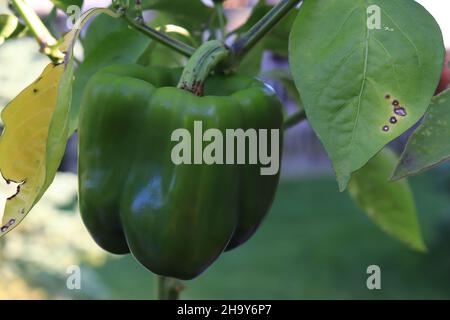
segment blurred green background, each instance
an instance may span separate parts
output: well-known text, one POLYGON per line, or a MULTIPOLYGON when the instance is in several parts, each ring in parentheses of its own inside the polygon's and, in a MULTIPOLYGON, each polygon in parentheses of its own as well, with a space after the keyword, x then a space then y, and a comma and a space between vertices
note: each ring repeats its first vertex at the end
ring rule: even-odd
MULTIPOLYGON (((429 251, 425 254, 416 253, 380 231, 353 204, 347 195, 339 193, 332 177, 301 177, 283 180, 270 214, 256 235, 246 244, 231 252, 223 254, 215 264, 197 279, 186 282, 181 297, 188 299, 282 299, 413 299, 450 298, 450 226, 449 177, 444 178, 441 171, 437 170, 423 176, 411 179, 429 251), (382 290, 369 291, 366 286, 367 267, 374 264, 380 266, 382 290)), ((155 278, 130 256, 122 257, 107 254, 97 247, 87 234, 76 210, 76 175, 61 173, 43 200, 21 226, 2 241, 3 257, 0 266, 0 298, 42 298, 151 299, 155 297, 155 278), (67 269, 70 265, 81 265, 81 290, 66 289, 67 269)))
MULTIPOLYGON (((186 282, 180 298, 191 299, 412 299, 450 298, 450 168, 447 164, 420 176, 410 179, 416 198, 421 224, 429 251, 425 254, 414 252, 379 230, 351 201, 347 193, 340 193, 322 150, 308 128, 297 128, 287 138, 283 176, 274 204, 264 224, 250 241, 237 249, 222 255, 216 263, 197 279, 186 282), (381 267, 381 290, 369 291, 366 286, 367 268, 370 264, 381 267), (298 140, 303 145, 300 151, 297 145, 298 140)), ((155 277, 129 256, 122 257, 110 255, 99 248, 89 236, 80 219, 77 204, 77 181, 75 173, 59 173, 43 199, 16 230, 0 240, 0 299, 155 299, 155 277), (68 277, 67 268, 72 265, 81 266, 81 290, 69 290, 66 285, 68 277)), ((31 38, 21 38, 6 42, 0 48, 0 107, 4 106, 23 88, 37 77, 49 60, 38 52, 38 45, 31 38)))

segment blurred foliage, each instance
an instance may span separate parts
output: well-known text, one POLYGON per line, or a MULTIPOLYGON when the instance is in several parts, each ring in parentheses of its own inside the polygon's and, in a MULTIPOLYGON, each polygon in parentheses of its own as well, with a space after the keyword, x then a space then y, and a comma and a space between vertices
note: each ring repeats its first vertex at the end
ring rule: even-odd
MULTIPOLYGON (((449 194, 443 186, 450 187, 450 174, 435 170, 428 174, 411 180, 420 211, 425 213, 420 217, 429 251, 426 255, 413 252, 382 232, 355 208, 348 196, 337 191, 332 177, 302 178, 282 182, 270 214, 258 233, 244 246, 225 254, 203 276, 185 283, 188 288, 181 294, 184 299, 245 299, 251 297, 255 299, 382 299, 450 298, 450 259, 448 255, 450 244, 449 194), (366 287, 367 267, 373 264, 379 265, 382 273, 382 291, 369 291, 366 287), (327 201, 323 201, 323 194, 327 194, 327 201)), ((56 184, 50 189, 43 201, 27 219, 28 223, 17 228, 21 231, 7 236, 0 271, 2 277, 10 280, 0 284, 0 296, 11 298, 75 298, 154 299, 154 276, 129 256, 119 257, 106 254, 98 248, 86 232, 78 215, 74 213, 76 180, 74 176, 58 175, 56 184), (82 290, 68 291, 65 286, 67 265, 78 264, 82 266, 82 290)))
POLYGON ((12 299, 61 298, 77 298, 88 297, 92 298, 107 297, 108 294, 101 283, 96 280, 96 276, 91 274, 90 267, 104 264, 107 254, 95 244, 84 227, 76 209, 77 175, 59 173, 44 197, 33 210, 33 214, 26 218, 27 222, 17 227, 16 231, 0 240, 0 274, 2 278, 0 285, 0 297, 12 299), (91 288, 88 292, 79 292, 66 289, 67 268, 72 265, 83 266, 82 273, 82 287, 91 288))
POLYGON ((48 62, 48 58, 40 53, 39 52, 39 46, 33 38, 23 38, 10 40, 4 43, 0 48, 0 59, 2 67, 0 69, 0 80, 2 85, 0 87, 0 110, 24 88, 36 79, 48 62))

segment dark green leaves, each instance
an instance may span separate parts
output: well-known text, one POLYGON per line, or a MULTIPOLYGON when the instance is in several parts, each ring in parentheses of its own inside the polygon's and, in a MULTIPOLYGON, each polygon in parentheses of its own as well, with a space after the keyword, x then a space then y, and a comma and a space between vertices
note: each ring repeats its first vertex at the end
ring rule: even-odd
POLYGON ((180 25, 187 28, 191 31, 195 29, 203 29, 207 24, 214 10, 204 5, 201 0, 143 0, 142 5, 144 10, 155 10, 168 17, 172 24, 180 25))
POLYGON ((66 12, 68 8, 72 5, 79 6, 77 7, 81 8, 83 4, 83 0, 52 0, 53 4, 58 8, 66 12))
POLYGON ((428 112, 423 122, 410 137, 405 150, 402 155, 399 163, 392 177, 395 180, 407 176, 417 174, 443 162, 450 159, 450 90, 447 90, 438 96, 434 97, 428 112))
POLYGON ((396 163, 396 157, 389 149, 384 149, 361 169, 354 173, 350 182, 348 190, 352 198, 379 227, 389 234, 397 238, 407 244, 412 248, 419 251, 425 251, 426 249, 421 234, 417 217, 413 196, 408 183, 406 180, 395 182, 387 181, 396 163))
POLYGON ((341 190, 345 189, 352 173, 360 168, 384 146, 404 132, 420 119, 426 110, 437 86, 444 56, 444 49, 441 32, 433 17, 414 0, 316 0, 304 2, 294 24, 290 39, 290 67, 310 122, 324 145, 332 161, 341 190))
POLYGON ((135 30, 129 28, 125 22, 114 19, 108 16, 99 16, 94 20, 89 28, 83 43, 85 47, 85 59, 75 72, 75 79, 73 89, 72 106, 70 116, 69 133, 73 133, 77 129, 80 104, 85 85, 90 78, 95 72, 108 65, 118 63, 134 63, 142 54, 150 42, 149 38, 135 30), (106 30, 104 36, 102 36, 102 30, 106 30), (109 25, 112 31, 107 31, 109 25))
MULTIPOLYGON (((299 10, 294 9, 276 25, 274 29, 269 32, 261 41, 260 47, 261 47, 265 50, 269 50, 280 56, 287 57, 288 53, 288 41, 290 32, 294 21, 299 10)), ((253 10, 250 16, 244 25, 237 29, 236 34, 241 35, 247 31, 269 12, 273 7, 273 5, 268 5, 265 0, 260 0, 253 10)))

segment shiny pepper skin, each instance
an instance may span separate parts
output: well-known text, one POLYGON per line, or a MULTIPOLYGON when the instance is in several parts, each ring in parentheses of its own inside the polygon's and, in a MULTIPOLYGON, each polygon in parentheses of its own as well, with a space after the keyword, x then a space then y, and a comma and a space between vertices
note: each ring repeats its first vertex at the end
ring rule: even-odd
POLYGON ((175 143, 170 138, 176 128, 185 128, 192 132, 194 121, 202 121, 204 129, 216 128, 222 131, 235 128, 280 129, 280 151, 282 139, 282 108, 273 90, 258 80, 240 75, 209 77, 205 86, 205 95, 201 97, 175 87, 180 75, 180 70, 157 67, 144 67, 136 65, 118 65, 108 67, 93 76, 87 85, 82 102, 79 129, 79 197, 82 219, 93 238, 104 249, 115 254, 131 254, 145 267, 156 274, 182 279, 192 279, 204 271, 225 251, 237 247, 253 235, 271 206, 279 180, 279 174, 268 176, 260 175, 260 165, 183 164, 175 165, 171 160, 171 150, 175 143))

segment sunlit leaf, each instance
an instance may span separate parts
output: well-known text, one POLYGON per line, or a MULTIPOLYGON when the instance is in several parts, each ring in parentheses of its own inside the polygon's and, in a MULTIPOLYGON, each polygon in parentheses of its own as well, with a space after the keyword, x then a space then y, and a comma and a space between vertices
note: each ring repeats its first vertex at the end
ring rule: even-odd
POLYGON ((74 67, 73 56, 73 46, 79 35, 81 28, 91 15, 103 12, 115 16, 114 12, 104 9, 92 9, 84 14, 80 19, 79 28, 75 28, 66 35, 60 47, 61 52, 66 52, 65 62, 57 65, 52 63, 48 65, 38 79, 21 92, 17 97, 6 106, 1 115, 5 126, 0 141, 0 171, 2 175, 0 179, 0 209, 4 208, 0 236, 2 236, 16 227, 41 197, 53 180, 64 153, 69 134, 68 125, 74 67))
POLYGON ((405 243, 415 250, 422 251, 426 250, 422 237, 417 217, 416 209, 412 192, 408 183, 406 180, 395 182, 388 181, 389 176, 398 158, 389 149, 385 149, 373 158, 362 168, 353 174, 348 187, 348 190, 352 198, 379 227, 387 233, 391 235, 405 243))
POLYGON ((433 17, 419 4, 412 0, 316 0, 304 2, 294 24, 290 39, 289 57, 291 72, 301 96, 309 121, 322 142, 331 159, 338 179, 340 190, 345 190, 352 173, 360 168, 388 143, 406 131, 422 117, 428 107, 438 83, 444 57, 444 45, 439 27, 433 17))
POLYGON ((13 15, 5 14, 0 14, 0 44, 1 44, 14 33, 19 25, 19 21, 18 18, 13 15))
POLYGON ((450 90, 447 90, 439 95, 434 97, 426 116, 423 122, 410 137, 396 169, 392 177, 393 181, 403 177, 417 174, 427 170, 437 165, 450 159, 450 90))

